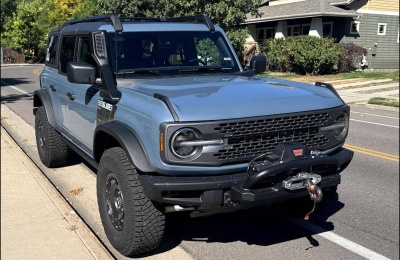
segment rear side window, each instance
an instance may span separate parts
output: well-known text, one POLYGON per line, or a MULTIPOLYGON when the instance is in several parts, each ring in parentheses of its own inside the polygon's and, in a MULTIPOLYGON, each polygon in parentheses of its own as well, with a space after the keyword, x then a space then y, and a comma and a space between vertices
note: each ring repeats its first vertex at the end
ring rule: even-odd
POLYGON ((56 67, 57 61, 56 62, 57 57, 58 41, 58 36, 51 36, 49 40, 46 56, 46 59, 45 63, 47 66, 56 67))
POLYGON ((62 73, 66 73, 67 71, 67 66, 68 62, 72 62, 74 59, 74 51, 75 47, 76 37, 63 37, 60 51, 60 72, 62 73))

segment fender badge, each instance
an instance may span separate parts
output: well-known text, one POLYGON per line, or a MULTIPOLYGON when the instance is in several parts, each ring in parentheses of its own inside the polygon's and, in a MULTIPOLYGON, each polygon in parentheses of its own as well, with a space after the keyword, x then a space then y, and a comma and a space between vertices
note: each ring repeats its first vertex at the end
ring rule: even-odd
POLYGON ((303 149, 295 149, 297 150, 292 150, 293 153, 296 157, 304 155, 303 154, 303 149))

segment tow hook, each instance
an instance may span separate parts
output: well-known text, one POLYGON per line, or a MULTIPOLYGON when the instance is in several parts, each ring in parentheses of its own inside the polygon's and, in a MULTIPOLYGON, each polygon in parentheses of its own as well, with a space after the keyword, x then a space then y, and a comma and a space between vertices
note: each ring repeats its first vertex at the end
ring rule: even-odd
POLYGON ((312 201, 319 202, 322 200, 323 194, 321 189, 309 179, 307 180, 306 180, 304 185, 309 193, 310 197, 312 201))

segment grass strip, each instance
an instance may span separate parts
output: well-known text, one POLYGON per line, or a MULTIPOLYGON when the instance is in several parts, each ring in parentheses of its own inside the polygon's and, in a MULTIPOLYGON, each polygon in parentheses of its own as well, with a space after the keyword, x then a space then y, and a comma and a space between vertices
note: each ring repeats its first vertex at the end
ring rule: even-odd
POLYGON ((368 104, 372 104, 379 105, 395 107, 399 107, 399 101, 395 99, 391 99, 378 97, 373 97, 375 98, 371 98, 368 102, 368 104))

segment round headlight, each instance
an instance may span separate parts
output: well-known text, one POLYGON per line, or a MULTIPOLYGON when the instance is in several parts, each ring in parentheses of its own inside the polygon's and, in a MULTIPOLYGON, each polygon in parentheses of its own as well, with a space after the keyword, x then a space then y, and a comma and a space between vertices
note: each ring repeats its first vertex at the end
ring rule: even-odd
POLYGON ((202 146, 197 146, 190 142, 198 140, 202 139, 201 138, 201 134, 196 129, 190 128, 183 128, 175 132, 171 139, 171 150, 174 155, 179 158, 184 159, 188 159, 198 155, 202 148, 202 146))
POLYGON ((340 140, 344 138, 347 134, 349 123, 349 117, 347 113, 348 112, 342 111, 335 121, 336 124, 340 124, 343 126, 338 128, 337 127, 334 131, 334 134, 337 139, 340 140))

